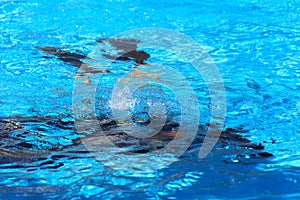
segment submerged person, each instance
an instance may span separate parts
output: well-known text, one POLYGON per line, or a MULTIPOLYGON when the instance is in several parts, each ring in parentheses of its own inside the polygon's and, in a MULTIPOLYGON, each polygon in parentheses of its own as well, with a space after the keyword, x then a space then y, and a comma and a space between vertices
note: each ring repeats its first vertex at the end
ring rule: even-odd
MULTIPOLYGON (((145 62, 150 58, 150 54, 142 50, 139 50, 138 48, 140 41, 136 39, 116 38, 101 38, 95 41, 101 45, 103 45, 101 51, 101 56, 102 56, 113 61, 117 61, 124 62, 133 61, 134 63, 133 67, 140 66, 152 66, 145 62)), ((40 46, 35 48, 42 50, 45 53, 50 54, 56 56, 60 60, 64 62, 72 65, 79 68, 85 64, 83 60, 90 59, 88 56, 78 53, 73 53, 69 51, 56 47, 45 46, 43 47, 40 46)), ((220 138, 225 140, 237 142, 240 146, 257 150, 264 150, 263 146, 260 144, 252 144, 250 140, 243 138, 239 133, 245 132, 241 129, 228 128, 222 132, 220 138)), ((172 131, 166 134, 161 134, 166 138, 173 138, 169 136, 176 136, 177 132, 176 131, 172 131)), ((170 121, 167 125, 165 125, 163 131, 167 127, 176 124, 175 129, 173 126, 172 130, 176 129, 178 123, 170 121)), ((105 73, 109 73, 109 71, 95 71, 98 72, 105 73)), ((110 122, 114 125, 118 123, 113 120, 110 122)), ((261 156, 269 156, 269 154, 261 154, 261 156)), ((105 127, 110 127, 109 125, 105 127)), ((120 135, 124 135, 123 133, 120 135)))
MULTIPOLYGON (((66 152, 73 151, 83 144, 79 136, 76 136, 76 128, 73 120, 67 120, 57 117, 32 117, 13 116, 0 119, 0 136, 4 139, 0 146, 0 160, 7 162, 8 158, 12 158, 38 159, 45 160, 49 159, 49 154, 51 160, 56 160, 63 157, 68 157, 73 158, 66 152), (70 141, 65 144, 53 143, 47 135, 42 133, 46 131, 41 127, 46 127, 49 129, 57 129, 71 132, 71 137, 63 136, 64 140, 70 141), (31 123, 41 124, 35 128, 32 128, 31 123), (8 147, 6 141, 10 141, 8 147)), ((132 147, 130 153, 148 153, 162 148, 175 137, 180 133, 177 131, 180 124, 169 119, 158 134, 152 137, 144 139, 133 137, 123 132, 118 129, 118 123, 112 119, 99 122, 105 134, 112 139, 113 143, 120 148, 132 147)), ((102 56, 113 61, 127 62, 129 61, 134 62, 134 67, 138 66, 147 65, 146 61, 150 58, 150 54, 142 50, 138 50, 139 40, 131 39, 123 39, 105 38, 97 40, 98 43, 109 46, 117 50, 113 53, 105 49, 102 52, 102 56)), ((241 136, 245 131, 241 128, 226 128, 221 134, 217 146, 226 149, 230 146, 233 149, 239 149, 238 155, 247 154, 251 157, 269 157, 273 155, 265 151, 262 144, 256 144, 241 136)), ((57 47, 43 46, 45 47, 38 46, 37 49, 41 50, 45 53, 56 56, 58 59, 75 67, 80 68, 85 65, 84 60, 91 58, 78 52, 74 53, 57 47)), ((203 142, 204 136, 203 126, 199 131, 192 146, 198 146, 203 142)), ((38 167, 43 167, 55 162, 47 161, 38 167)), ((102 73, 109 73, 109 71, 95 71, 102 73)), ((131 124, 122 124, 122 126, 128 126, 131 124)), ((76 152, 89 152, 76 150, 76 152)), ((53 167, 60 167, 62 164, 53 167)))

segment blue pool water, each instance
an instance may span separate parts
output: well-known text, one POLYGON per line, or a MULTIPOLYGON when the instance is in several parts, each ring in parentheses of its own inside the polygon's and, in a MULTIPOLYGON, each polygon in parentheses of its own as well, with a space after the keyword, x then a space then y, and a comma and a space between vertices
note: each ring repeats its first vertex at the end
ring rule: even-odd
MULTIPOLYGON (((295 0, 229 0, 219 1, 209 0, 193 1, 189 0, 175 1, 144 1, 114 0, 107 1, 79 0, 55 0, 51 1, 39 0, 0 0, 0 124, 6 124, 0 127, 0 199, 177 199, 300 199, 300 119, 300 2, 295 0), (188 36, 198 43, 209 53, 221 75, 226 93, 226 113, 225 128, 238 129, 242 126, 244 131, 239 134, 253 143, 265 146, 264 152, 271 153, 272 157, 251 156, 252 149, 239 147, 238 142, 218 143, 212 152, 202 159, 198 158, 199 146, 194 145, 180 158, 167 167, 147 173, 139 169, 136 174, 115 170, 104 165, 110 158, 95 159, 79 141, 79 137, 75 130, 72 105, 74 82, 78 69, 75 67, 41 51, 35 46, 47 46, 58 47, 85 55, 91 55, 97 45, 96 40, 113 36, 129 30, 145 27, 166 28, 188 36), (15 128, 5 126, 9 119, 15 121, 15 128), (45 148, 48 153, 43 155, 45 148), (38 157, 35 152, 41 152, 38 157)), ((201 117, 200 124, 208 122, 210 112, 208 91, 201 78, 195 78, 196 73, 179 60, 174 61, 174 56, 156 49, 146 49, 152 56, 147 63, 156 62, 173 67, 189 78, 199 100, 201 117)), ((113 85, 121 74, 128 72, 128 63, 121 63, 117 71, 112 64, 109 69, 113 72, 102 76, 97 92, 97 107, 105 111, 96 115, 110 115, 107 102, 113 85)), ((169 113, 172 120, 177 120, 178 110, 178 101, 167 87, 163 88, 171 96, 155 96, 159 90, 157 86, 144 91, 142 96, 163 102, 173 111, 169 113)), ((123 159, 125 165, 131 161, 123 159)), ((160 164, 153 161, 152 166, 160 164)))

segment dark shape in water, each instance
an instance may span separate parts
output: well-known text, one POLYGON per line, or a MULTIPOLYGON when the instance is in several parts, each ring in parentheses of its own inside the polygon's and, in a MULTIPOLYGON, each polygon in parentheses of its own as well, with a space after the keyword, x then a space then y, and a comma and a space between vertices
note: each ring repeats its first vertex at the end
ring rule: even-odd
POLYGON ((44 47, 37 46, 36 48, 43 51, 44 52, 48 54, 51 54, 56 56, 61 60, 64 62, 69 63, 74 66, 79 67, 81 66, 83 62, 82 63, 81 59, 86 59, 87 57, 78 53, 72 53, 68 51, 60 49, 61 48, 46 46, 42 46, 44 47))
MULTIPOLYGON (((137 45, 140 41, 139 40, 129 39, 121 39, 107 38, 103 38, 97 40, 98 43, 107 44, 111 45, 111 46, 120 51, 116 55, 112 55, 108 53, 105 49, 101 50, 103 51, 103 56, 107 58, 112 60, 127 61, 133 60, 138 64, 144 64, 145 61, 149 58, 150 58, 150 55, 144 51, 138 50, 137 49, 137 45)), ((73 53, 69 51, 56 47, 46 46, 40 47, 42 46, 38 46, 35 48, 39 49, 48 54, 55 55, 61 60, 66 63, 68 63, 79 68, 83 63, 81 60, 84 59, 89 59, 88 57, 79 53, 73 53)))
POLYGON ((97 39, 98 44, 99 43, 104 43, 102 44, 108 43, 112 46, 116 48, 116 50, 118 50, 122 51, 117 54, 119 55, 114 56, 107 54, 102 54, 106 57, 110 59, 116 60, 127 61, 132 59, 138 64, 144 64, 144 61, 151 57, 150 56, 150 55, 144 51, 137 50, 138 45, 141 41, 134 39, 123 39, 107 38, 97 39))
MULTIPOLYGON (((7 147, 5 143, 0 144, 0 163, 11 162, 27 162, 41 160, 47 160, 36 167, 41 167, 46 165, 50 168, 54 168, 62 166, 62 163, 53 166, 54 160, 67 159, 73 159, 80 158, 85 155, 91 157, 90 152, 85 149, 79 137, 75 139, 69 139, 73 142, 69 145, 46 147, 40 148, 36 146, 36 140, 30 141, 23 137, 13 138, 7 133, 5 139, 9 139, 13 141, 11 147, 7 147)), ((93 141, 97 141, 102 138, 105 137, 111 138, 113 143, 120 148, 128 148, 128 154, 140 153, 143 154, 163 148, 179 133, 177 131, 180 125, 179 123, 171 120, 168 120, 160 132, 156 135, 152 137, 143 139, 134 137, 122 132, 119 128, 119 126, 130 126, 130 124, 126 124, 118 125, 113 119, 100 122, 103 132, 85 136, 93 141)), ((251 158, 267 158, 272 156, 272 154, 267 152, 262 151, 265 147, 261 144, 255 144, 243 137, 239 134, 246 132, 241 129, 228 128, 222 132, 216 147, 218 149, 222 149, 223 153, 228 155, 236 155, 236 157, 243 157, 246 153, 251 158)), ((33 135, 40 134, 34 130, 25 130, 27 125, 34 123, 38 123, 42 125, 48 125, 59 129, 66 130, 76 133, 74 122, 71 120, 63 120, 62 118, 46 117, 27 117, 15 116, 9 120, 5 119, 2 119, 0 124, 3 128, 7 126, 2 123, 17 123, 21 124, 18 129, 9 130, 9 134, 15 131, 23 132, 23 135, 31 139, 33 135)), ((206 127, 199 127, 199 131, 190 149, 198 149, 201 145, 205 136, 203 131, 205 131, 206 127)), ((45 136, 41 135, 40 139, 43 141, 50 139, 45 136)), ((0 130, 0 134, 2 134, 4 130, 0 130)))

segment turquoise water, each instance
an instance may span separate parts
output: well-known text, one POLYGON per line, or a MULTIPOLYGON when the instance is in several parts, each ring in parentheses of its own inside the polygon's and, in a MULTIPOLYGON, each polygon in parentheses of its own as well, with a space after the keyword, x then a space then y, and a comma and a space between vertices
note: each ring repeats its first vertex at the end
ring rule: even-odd
MULTIPOLYGON (((299 93, 300 85, 300 1, 239 0, 217 1, 159 1, 93 1, 89 0, 37 1, 12 1, 0 0, 0 79, 0 123, 5 124, 7 119, 19 122, 23 128, 13 128, 12 132, 2 127, 1 133, 0 182, 0 199, 183 199, 298 199, 300 195, 300 141, 299 125, 300 99, 299 93), (236 141, 225 145, 217 144, 215 149, 204 159, 199 159, 197 153, 199 149, 198 145, 193 146, 178 160, 167 167, 151 173, 126 174, 107 167, 96 159, 80 144, 73 124, 72 105, 72 94, 77 68, 54 57, 41 52, 35 46, 55 46, 73 52, 89 55, 97 44, 96 39, 110 37, 125 31, 145 27, 157 27, 170 29, 186 35, 199 43, 209 54, 216 64, 224 83, 227 101, 225 128, 237 128, 242 126, 245 131, 239 134, 255 143, 265 145, 264 151, 274 155, 266 158, 248 156, 251 150, 239 147, 236 141), (37 158, 27 151, 52 150, 55 146, 56 150, 37 158), (4 150, 21 151, 25 158, 8 154, 4 150)), ((199 98, 202 124, 206 124, 209 113, 208 93, 201 80, 194 78, 193 71, 186 70, 181 62, 172 60, 172 56, 150 48, 151 59, 147 62, 160 62, 177 68, 182 74, 189 76, 199 98)), ((109 115, 106 102, 111 88, 117 77, 107 73, 99 83, 98 93, 99 97, 98 106, 105 110, 104 115, 109 115)), ((147 89, 143 95, 152 96, 154 100, 163 101, 170 107, 170 114, 176 121, 178 113, 176 97, 154 96, 147 89)), ((124 73, 128 71, 128 63, 124 63, 115 73, 124 73)))

